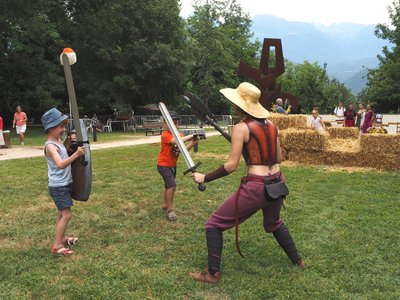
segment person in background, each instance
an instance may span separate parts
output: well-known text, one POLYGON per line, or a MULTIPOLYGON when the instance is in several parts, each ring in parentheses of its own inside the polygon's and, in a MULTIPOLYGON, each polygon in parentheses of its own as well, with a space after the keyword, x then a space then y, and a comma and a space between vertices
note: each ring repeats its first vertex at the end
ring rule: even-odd
POLYGON ((368 129, 373 126, 374 120, 374 115, 373 108, 371 104, 368 104, 367 106, 367 110, 365 116, 364 121, 361 127, 362 129, 362 133, 367 133, 368 129))
POLYGON ((312 113, 313 118, 311 122, 311 128, 316 130, 319 134, 323 134, 325 132, 326 128, 321 116, 319 116, 319 109, 316 107, 313 108, 312 113))
POLYGON ((24 134, 26 131, 26 127, 27 117, 26 113, 22 111, 22 109, 20 105, 19 104, 16 108, 16 111, 14 115, 13 124, 13 128, 16 128, 16 132, 19 136, 19 138, 21 145, 24 145, 24 134))
POLYGON ((280 98, 279 97, 276 101, 276 113, 283 114, 288 114, 288 113, 283 107, 283 100, 280 98))
POLYGON ((343 105, 342 101, 339 101, 338 105, 334 110, 334 114, 338 123, 338 121, 340 122, 344 121, 344 114, 346 110, 343 106, 343 105))
POLYGON ((0 131, 4 130, 3 129, 3 120, 1 116, 0 117, 0 131))
POLYGON ((363 103, 360 103, 359 106, 358 113, 357 111, 356 125, 359 129, 361 132, 361 127, 363 123, 365 116, 366 111, 365 106, 363 103))
POLYGON ((92 124, 92 125, 98 132, 102 132, 103 125, 97 116, 97 115, 98 114, 94 113, 91 120, 92 124))
POLYGON ((356 116, 356 112, 353 109, 353 104, 351 103, 349 103, 348 108, 344 113, 344 114, 345 119, 344 124, 345 127, 354 127, 355 123, 356 116))

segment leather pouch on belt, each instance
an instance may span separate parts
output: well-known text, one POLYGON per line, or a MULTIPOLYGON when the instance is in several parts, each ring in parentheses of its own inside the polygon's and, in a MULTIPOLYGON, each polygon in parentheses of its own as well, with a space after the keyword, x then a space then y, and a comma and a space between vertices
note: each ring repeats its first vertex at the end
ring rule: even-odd
POLYGON ((286 197, 289 193, 288 187, 284 181, 280 181, 280 179, 276 179, 270 180, 272 179, 267 179, 264 181, 265 185, 265 186, 267 201, 274 201, 278 200, 283 197, 286 197))

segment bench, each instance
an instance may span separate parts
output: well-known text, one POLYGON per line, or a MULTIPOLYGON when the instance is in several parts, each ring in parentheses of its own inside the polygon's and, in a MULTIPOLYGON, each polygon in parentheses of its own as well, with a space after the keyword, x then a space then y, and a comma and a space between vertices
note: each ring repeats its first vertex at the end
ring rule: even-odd
POLYGON ((150 132, 154 135, 155 132, 159 132, 157 133, 160 134, 164 131, 164 122, 143 122, 143 127, 145 131, 146 137, 149 132, 150 132))

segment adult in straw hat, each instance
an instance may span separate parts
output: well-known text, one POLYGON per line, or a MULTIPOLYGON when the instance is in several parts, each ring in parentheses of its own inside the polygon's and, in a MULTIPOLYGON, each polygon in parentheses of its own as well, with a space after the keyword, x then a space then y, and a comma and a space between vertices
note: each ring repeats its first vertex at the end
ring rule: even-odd
POLYGON ((297 251, 295 244, 287 228, 280 217, 280 212, 284 198, 288 193, 284 177, 280 170, 279 164, 282 160, 277 128, 273 123, 267 120, 269 113, 259 102, 261 92, 257 87, 247 82, 243 82, 236 89, 228 88, 219 90, 233 105, 233 111, 241 118, 241 122, 235 125, 232 132, 231 149, 227 161, 217 169, 206 174, 196 173, 191 174, 196 183, 209 182, 228 175, 237 170, 242 154, 247 166, 247 175, 243 177, 238 190, 229 197, 225 201, 209 218, 205 226, 208 251, 208 267, 205 271, 189 273, 189 276, 195 280, 210 283, 217 283, 221 276, 220 269, 223 240, 222 232, 236 226, 236 240, 239 253, 241 256, 238 240, 238 225, 261 209, 263 214, 263 223, 265 231, 271 232, 293 263, 301 267, 305 266, 297 251))

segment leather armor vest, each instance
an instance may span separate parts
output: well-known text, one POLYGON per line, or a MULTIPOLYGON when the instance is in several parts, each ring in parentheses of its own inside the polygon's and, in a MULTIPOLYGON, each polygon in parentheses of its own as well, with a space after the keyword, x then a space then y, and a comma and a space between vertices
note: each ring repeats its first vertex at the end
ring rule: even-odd
POLYGON ((278 132, 276 126, 271 122, 267 120, 263 122, 249 118, 244 121, 248 127, 250 131, 250 137, 248 142, 243 144, 243 149, 242 154, 244 158, 247 165, 265 165, 270 167, 277 163, 277 144, 278 132))

